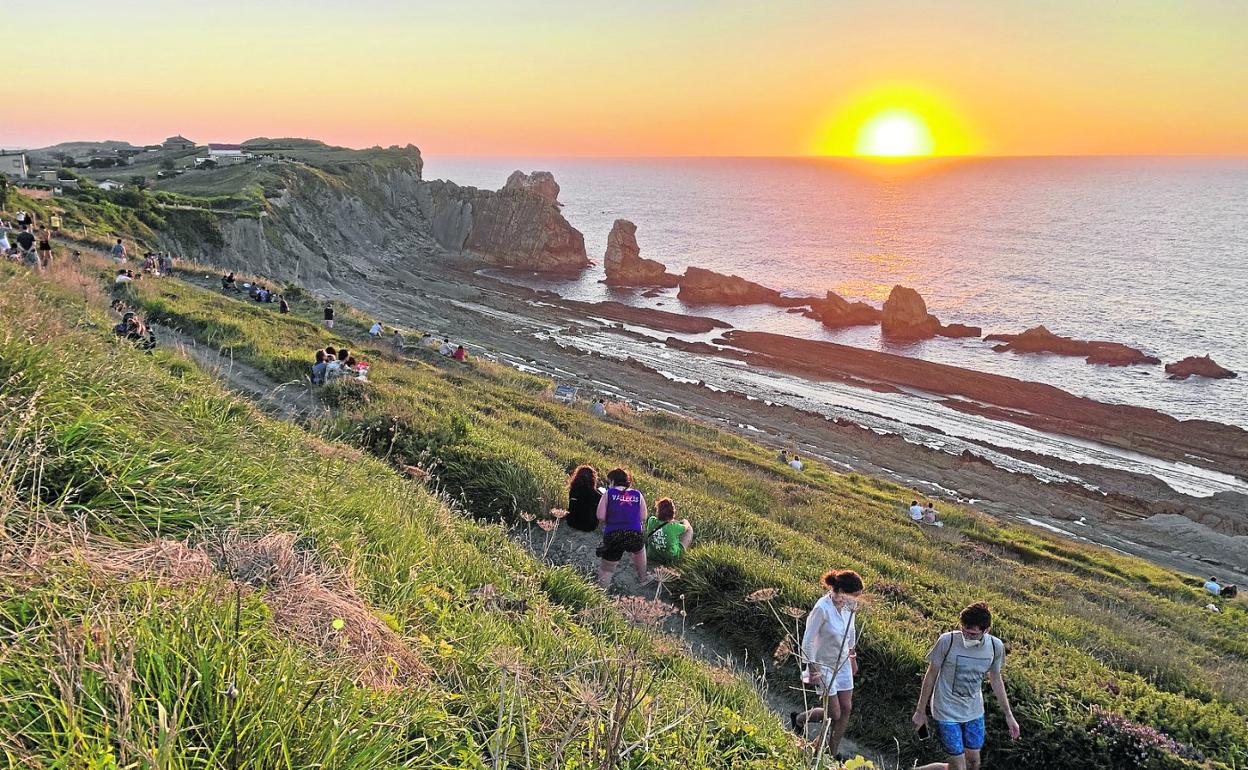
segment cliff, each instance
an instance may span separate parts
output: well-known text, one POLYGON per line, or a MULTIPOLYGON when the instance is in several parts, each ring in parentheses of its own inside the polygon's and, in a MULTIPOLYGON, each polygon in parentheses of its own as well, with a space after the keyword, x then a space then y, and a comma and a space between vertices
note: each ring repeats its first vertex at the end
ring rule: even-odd
POLYGON ((396 270, 421 270, 442 260, 544 271, 572 272, 588 265, 582 235, 561 216, 557 202, 558 186, 547 172, 515 176, 499 191, 480 190, 440 180, 424 181, 421 152, 414 146, 354 150, 332 147, 311 140, 265 139, 245 143, 246 150, 257 154, 256 162, 208 171, 190 172, 157 186, 159 190, 194 195, 225 191, 251 203, 241 211, 167 210, 166 226, 158 229, 159 249, 314 287, 387 278, 396 270))

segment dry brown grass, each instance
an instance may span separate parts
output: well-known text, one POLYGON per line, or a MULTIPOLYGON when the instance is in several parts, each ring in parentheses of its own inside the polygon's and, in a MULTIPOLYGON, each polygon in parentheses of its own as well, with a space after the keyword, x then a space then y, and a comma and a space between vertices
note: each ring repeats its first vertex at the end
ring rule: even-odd
POLYGON ((136 545, 90 536, 64 525, 43 521, 26 528, 20 543, 6 536, 0 550, 0 568, 14 584, 36 584, 60 564, 85 567, 92 576, 121 581, 146 581, 169 587, 193 587, 215 591, 225 600, 236 595, 260 594, 280 635, 317 649, 326 661, 348 665, 360 685, 385 689, 425 680, 431 670, 391 627, 369 607, 346 576, 333 573, 317 561, 313 554, 296 549, 296 536, 287 532, 271 532, 252 538, 232 529, 198 545, 164 539, 136 545))

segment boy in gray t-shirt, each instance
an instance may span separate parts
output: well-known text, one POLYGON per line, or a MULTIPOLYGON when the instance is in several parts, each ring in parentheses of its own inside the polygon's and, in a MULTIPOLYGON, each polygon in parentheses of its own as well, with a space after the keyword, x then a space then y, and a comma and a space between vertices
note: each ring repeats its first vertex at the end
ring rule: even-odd
MULTIPOLYGON (((1019 728, 1011 709, 1001 675, 1005 654, 1003 641, 988 634, 991 624, 991 612, 986 604, 978 603, 964 609, 960 616, 961 630, 942 634, 927 654, 928 668, 923 680, 919 701, 911 721, 920 731, 928 724, 927 707, 930 701, 933 727, 948 757, 948 770, 978 770, 985 737, 982 681, 987 676, 1004 713, 1011 738, 1018 739, 1019 728)), ((918 770, 942 770, 946 763, 932 763, 918 770)))

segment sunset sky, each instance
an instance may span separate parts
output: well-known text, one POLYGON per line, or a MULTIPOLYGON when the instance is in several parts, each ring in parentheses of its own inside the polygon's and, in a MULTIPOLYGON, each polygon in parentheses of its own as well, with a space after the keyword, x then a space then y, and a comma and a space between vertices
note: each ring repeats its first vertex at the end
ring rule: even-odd
POLYGON ((219 0, 210 4, 61 0, 49 17, 22 27, 27 43, 7 47, 0 146, 39 146, 72 139, 122 139, 145 144, 179 132, 199 142, 237 141, 256 136, 307 136, 350 146, 416 143, 426 154, 540 156, 724 155, 853 154, 862 124, 889 108, 914 112, 928 126, 936 154, 1247 154, 1248 140, 1248 1, 1229 0, 901 2, 893 0, 796 2, 547 2, 467 0, 451 3, 281 1, 258 4, 219 0))

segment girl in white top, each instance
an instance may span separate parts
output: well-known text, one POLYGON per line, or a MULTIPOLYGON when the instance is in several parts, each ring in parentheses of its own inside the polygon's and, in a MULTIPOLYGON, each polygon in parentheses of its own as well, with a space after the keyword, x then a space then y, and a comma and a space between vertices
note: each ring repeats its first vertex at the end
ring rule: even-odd
MULTIPOLYGON (((822 699, 823 705, 801 713, 793 712, 789 715, 794 731, 804 734, 807 723, 823 721, 826 711, 830 717, 831 731, 827 738, 829 751, 834 755, 846 729, 852 707, 853 677, 857 670, 856 649, 857 637, 855 623, 863 583, 860 576, 852 570, 831 570, 822 577, 822 582, 829 592, 818 600, 808 617, 802 641, 801 658, 804 682, 814 686, 822 699)), ((829 733, 826 725, 822 733, 829 733)))

